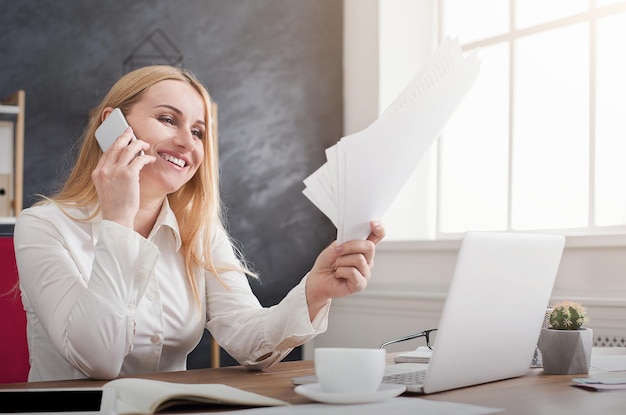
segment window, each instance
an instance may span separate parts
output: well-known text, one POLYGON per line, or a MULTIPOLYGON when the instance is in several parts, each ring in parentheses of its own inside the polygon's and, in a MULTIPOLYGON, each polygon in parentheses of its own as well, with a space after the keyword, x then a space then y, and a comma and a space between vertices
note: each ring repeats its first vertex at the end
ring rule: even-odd
POLYGON ((626 104, 626 60, 623 55, 626 42, 626 0, 439 0, 440 39, 449 35, 458 38, 466 52, 478 48, 482 63, 478 80, 448 124, 438 142, 433 178, 436 196, 431 211, 436 218, 434 235, 416 235, 417 239, 453 236, 468 230, 557 231, 568 234, 594 234, 626 231, 626 104))

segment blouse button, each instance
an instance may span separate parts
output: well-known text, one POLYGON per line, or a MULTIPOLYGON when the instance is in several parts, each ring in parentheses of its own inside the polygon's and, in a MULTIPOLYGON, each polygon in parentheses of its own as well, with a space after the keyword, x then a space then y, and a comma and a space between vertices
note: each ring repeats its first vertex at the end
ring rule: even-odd
POLYGON ((151 342, 155 344, 159 342, 160 341, 160 337, 159 336, 155 334, 156 335, 151 336, 151 342))

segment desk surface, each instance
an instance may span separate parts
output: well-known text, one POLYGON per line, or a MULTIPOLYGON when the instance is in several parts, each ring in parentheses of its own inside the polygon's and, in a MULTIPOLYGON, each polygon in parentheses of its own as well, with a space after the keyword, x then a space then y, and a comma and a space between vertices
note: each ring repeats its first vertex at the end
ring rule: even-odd
MULTIPOLYGON (((505 409, 507 415, 550 414, 622 414, 626 413, 626 390, 619 390, 600 392, 589 391, 572 386, 571 379, 586 375, 544 375, 541 369, 531 369, 527 376, 429 395, 403 395, 435 400, 465 403, 505 409)), ((309 399, 295 393, 290 378, 314 374, 313 361, 296 361, 294 362, 282 362, 261 372, 250 372, 238 366, 143 375, 137 377, 184 383, 220 383, 283 400, 295 404, 311 403, 309 399)), ((105 381, 77 380, 64 381, 21 383, 0 385, 0 388, 81 387, 91 387, 103 385, 105 381)), ((626 354, 626 348, 611 348, 611 349, 596 351, 600 354, 626 354)), ((592 368, 588 376, 604 373, 592 368)))

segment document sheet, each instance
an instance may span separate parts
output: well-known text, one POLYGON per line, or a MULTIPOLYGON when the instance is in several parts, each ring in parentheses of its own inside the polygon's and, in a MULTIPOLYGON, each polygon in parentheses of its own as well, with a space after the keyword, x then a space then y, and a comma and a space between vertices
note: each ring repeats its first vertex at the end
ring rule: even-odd
POLYGON ((433 143, 441 133, 446 123, 465 97, 478 76, 480 65, 476 50, 465 56, 457 40, 447 38, 436 50, 430 59, 380 117, 362 131, 343 137, 333 146, 325 150, 326 162, 304 180, 303 194, 323 212, 337 228, 337 239, 339 243, 356 239, 366 239, 370 231, 369 224, 371 220, 380 220, 433 143))
POLYGON ((316 415, 320 414, 331 415, 379 415, 383 414, 402 415, 434 414, 441 415, 485 415, 496 414, 506 412, 501 408, 494 408, 477 405, 440 401, 428 400, 415 397, 397 397, 380 402, 364 404, 330 404, 316 403, 265 408, 246 409, 236 412, 241 415, 316 415))

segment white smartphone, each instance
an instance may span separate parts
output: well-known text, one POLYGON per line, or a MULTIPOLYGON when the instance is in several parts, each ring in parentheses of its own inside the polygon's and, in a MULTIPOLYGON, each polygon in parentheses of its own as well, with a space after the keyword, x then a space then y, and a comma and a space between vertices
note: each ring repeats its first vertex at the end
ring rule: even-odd
MULTIPOLYGON (((116 107, 108 116, 96 130, 95 132, 95 136, 103 152, 105 152, 112 144, 125 130, 129 125, 120 109, 116 107)), ((137 140, 133 133, 132 140, 137 140)))
POLYGON ((60 413, 76 415, 102 415, 116 413, 117 395, 112 388, 87 388, 53 388, 31 389, 0 389, 0 414, 19 414, 56 415, 60 413))

